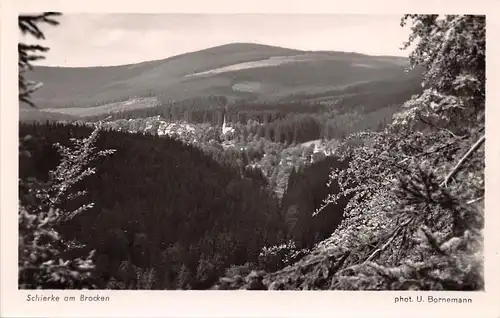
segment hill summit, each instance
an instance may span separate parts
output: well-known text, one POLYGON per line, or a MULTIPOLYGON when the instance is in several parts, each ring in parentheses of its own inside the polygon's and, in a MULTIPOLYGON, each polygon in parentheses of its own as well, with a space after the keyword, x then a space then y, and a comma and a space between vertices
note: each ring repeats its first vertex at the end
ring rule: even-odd
POLYGON ((342 52, 304 51, 251 43, 232 43, 170 57, 165 59, 118 66, 100 67, 56 67, 38 66, 28 75, 28 79, 44 83, 44 89, 36 92, 33 96, 34 103, 44 109, 90 108, 139 97, 148 97, 155 96, 164 101, 176 101, 210 95, 225 96, 231 99, 270 101, 282 101, 307 93, 308 99, 319 96, 324 97, 342 95, 344 90, 357 85, 388 80, 398 82, 414 79, 403 71, 408 63, 407 59, 399 57, 384 57, 342 52))

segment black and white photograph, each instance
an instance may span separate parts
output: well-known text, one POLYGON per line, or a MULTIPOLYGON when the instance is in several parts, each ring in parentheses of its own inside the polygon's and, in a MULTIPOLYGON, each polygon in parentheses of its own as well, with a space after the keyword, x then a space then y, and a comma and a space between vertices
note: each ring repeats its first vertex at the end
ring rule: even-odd
MULTIPOLYGON (((485 155, 486 15, 471 14, 215 14, 44 12, 21 12, 18 17, 19 142, 18 195, 18 290, 127 290, 368 291, 484 291, 485 155)), ((470 294, 462 293, 451 302, 470 303, 470 294)))

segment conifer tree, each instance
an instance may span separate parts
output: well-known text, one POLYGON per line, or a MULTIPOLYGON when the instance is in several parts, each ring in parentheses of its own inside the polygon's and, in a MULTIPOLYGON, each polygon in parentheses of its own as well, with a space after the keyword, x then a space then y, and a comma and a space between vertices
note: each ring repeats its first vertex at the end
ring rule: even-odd
MULTIPOLYGON (((65 240, 59 232, 58 227, 92 206, 92 204, 86 204, 70 212, 60 209, 61 203, 66 200, 71 200, 84 195, 85 191, 68 192, 74 185, 96 171, 91 165, 98 157, 109 155, 110 151, 97 152, 94 146, 101 125, 97 125, 90 136, 81 140, 72 138, 73 147, 69 147, 58 144, 55 145, 61 156, 61 161, 55 169, 49 172, 48 182, 42 182, 33 178, 25 179, 19 178, 19 236, 18 279, 19 287, 25 289, 47 288, 52 289, 77 288, 89 288, 96 287, 95 281, 92 276, 94 251, 77 257, 67 257, 68 253, 80 253, 82 245, 75 241, 65 240)), ((47 52, 49 48, 38 45, 29 45, 20 42, 18 46, 19 54, 19 103, 24 102, 35 108, 29 96, 41 86, 27 80, 23 75, 32 68, 32 62, 43 58, 39 53, 47 52)), ((37 39, 44 39, 44 35, 36 24, 47 23, 51 25, 58 25, 57 21, 52 18, 61 14, 50 12, 37 15, 19 15, 19 27, 22 33, 33 36, 37 39)), ((31 157, 27 144, 32 138, 28 134, 20 142, 20 156, 31 157)))
POLYGON ((484 188, 485 94, 485 16, 473 15, 404 15, 401 25, 411 22, 411 31, 405 48, 415 45, 410 54, 411 67, 423 69, 423 91, 406 102, 389 127, 382 132, 362 132, 349 135, 336 153, 351 160, 346 170, 334 169, 330 175, 328 185, 337 185, 341 192, 333 192, 326 198, 325 205, 314 213, 325 213, 324 207, 338 202, 342 198, 349 198, 344 214, 345 219, 329 238, 317 245, 311 254, 290 268, 271 275, 270 282, 283 285, 287 289, 394 290, 484 290, 483 267, 484 188))
POLYGON ((353 158, 347 171, 333 171, 329 182, 337 182, 342 190, 340 194, 330 196, 325 202, 335 202, 340 196, 353 195, 346 209, 346 219, 325 244, 335 246, 349 254, 343 268, 334 275, 330 289, 418 289, 479 290, 483 288, 482 265, 482 244, 484 180, 484 144, 485 78, 485 17, 468 15, 404 15, 401 24, 412 21, 411 33, 405 47, 416 44, 410 55, 411 67, 423 67, 423 92, 406 102, 403 111, 396 115, 393 123, 384 132, 355 134, 347 139, 360 138, 370 142, 360 146, 344 148, 344 154, 353 158))
MULTIPOLYGON (((25 73, 32 70, 32 62, 46 58, 41 54, 48 52, 49 48, 45 46, 37 44, 28 44, 20 42, 18 45, 18 63, 19 73, 18 77, 19 87, 19 101, 27 104, 34 108, 35 106, 29 96, 35 91, 41 87, 44 83, 37 83, 30 81, 25 78, 25 73)), ((18 23, 19 29, 22 34, 31 36, 38 40, 42 40, 45 39, 45 34, 39 29, 39 24, 46 24, 54 26, 60 25, 58 21, 54 18, 61 15, 61 13, 55 12, 44 12, 46 13, 31 15, 20 15, 18 18, 18 23)))

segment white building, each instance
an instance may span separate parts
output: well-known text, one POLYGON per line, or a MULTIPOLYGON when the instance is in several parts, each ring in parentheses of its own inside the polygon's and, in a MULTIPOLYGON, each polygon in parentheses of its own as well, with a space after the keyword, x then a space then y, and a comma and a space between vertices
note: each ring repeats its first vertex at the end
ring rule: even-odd
POLYGON ((227 126, 226 121, 226 117, 224 113, 224 117, 222 129, 222 134, 225 135, 229 133, 233 133, 234 131, 235 130, 231 127, 227 126))

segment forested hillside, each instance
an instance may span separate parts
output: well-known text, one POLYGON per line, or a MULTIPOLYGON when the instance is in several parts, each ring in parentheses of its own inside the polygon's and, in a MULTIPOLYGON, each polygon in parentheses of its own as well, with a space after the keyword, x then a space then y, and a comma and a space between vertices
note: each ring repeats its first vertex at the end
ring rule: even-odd
MULTIPOLYGON (((65 118, 65 122, 20 123, 19 192, 19 288, 216 289, 455 290, 480 290, 484 289, 482 247, 484 221, 485 59, 485 16, 405 15, 401 24, 412 23, 407 47, 416 44, 410 55, 411 66, 422 70, 422 84, 418 90, 392 77, 341 88, 351 97, 322 100, 321 92, 312 96, 297 91, 280 101, 235 100, 223 94, 158 103, 151 107, 104 114, 95 114, 81 119, 65 118)), ((34 91, 46 89, 26 80, 33 54, 46 49, 20 44, 20 101, 29 106, 34 91)), ((57 14, 50 13, 37 16, 20 16, 20 30, 39 38, 43 34, 36 25, 46 23, 57 25, 57 14)), ((211 68, 195 70, 204 72, 225 66, 214 60, 211 68)), ((346 55, 342 59, 366 59, 366 55, 346 55)), ((263 74, 249 71, 250 80, 263 74)), ((141 64, 146 69, 158 62, 141 64)), ((396 64, 390 59, 376 63, 396 64)), ((234 53, 232 46, 223 48, 234 53)))
POLYGON ((362 113, 369 104, 370 110, 379 110, 391 105, 400 104, 420 91, 420 72, 416 70, 405 74, 405 68, 409 62, 407 58, 374 56, 342 52, 309 52, 249 43, 233 43, 159 60, 121 66, 76 68, 36 66, 26 75, 27 79, 42 84, 44 89, 34 91, 31 97, 37 108, 31 108, 24 101, 20 105, 20 121, 36 121, 69 119, 70 120, 96 118, 125 113, 128 118, 140 118, 145 114, 162 115, 170 109, 176 108, 174 116, 183 117, 189 112, 194 120, 201 121, 196 116, 204 112, 227 106, 233 114, 262 112, 263 108, 272 113, 287 114, 291 112, 308 113, 318 113, 318 107, 328 108, 346 109, 362 113))
MULTIPOLYGON (((325 202, 326 206, 346 196, 352 196, 346 207, 342 224, 307 256, 292 266, 266 276, 263 281, 272 289, 407 290, 480 290, 484 289, 483 270, 484 185, 485 95, 485 16, 471 16, 405 15, 401 23, 412 22, 412 30, 407 47, 416 41, 416 48, 409 54, 413 64, 424 66, 424 92, 408 101, 404 110, 396 116, 394 121, 384 132, 357 135, 372 140, 360 147, 344 147, 343 153, 351 158, 349 169, 334 171, 330 174, 330 180, 345 189, 339 193, 332 192, 325 202)), ((321 215, 327 211, 318 209, 315 214, 321 215)))
MULTIPOLYGON (((263 181, 259 172, 248 171, 245 177, 240 176, 238 171, 218 163, 195 148, 190 147, 169 138, 109 132, 102 132, 95 146, 101 149, 115 149, 116 153, 95 166, 100 172, 81 181, 80 187, 89 191, 85 199, 94 203, 93 208, 64 226, 60 233, 97 250, 96 264, 99 276, 106 283, 106 279, 118 273, 120 266, 134 266, 139 269, 154 270, 157 281, 153 288, 183 288, 189 285, 193 288, 208 288, 229 264, 243 264, 250 261, 255 262, 263 245, 279 243, 282 230, 277 201, 262 185, 263 181)), ((59 158, 50 143, 37 142, 36 146, 42 148, 39 152, 32 150, 31 166, 21 165, 21 177, 36 176, 42 181, 48 170, 56 168, 59 158)), ((68 137, 83 137, 93 131, 87 127, 45 126, 22 127, 21 134, 67 143, 68 137)), ((61 204, 61 208, 70 209, 82 202, 76 201, 68 204, 61 204)))

